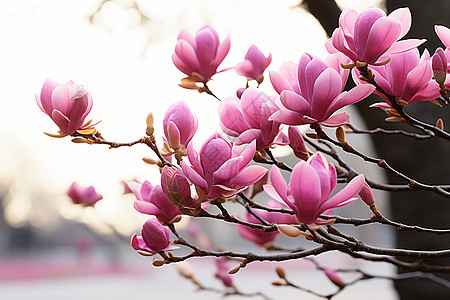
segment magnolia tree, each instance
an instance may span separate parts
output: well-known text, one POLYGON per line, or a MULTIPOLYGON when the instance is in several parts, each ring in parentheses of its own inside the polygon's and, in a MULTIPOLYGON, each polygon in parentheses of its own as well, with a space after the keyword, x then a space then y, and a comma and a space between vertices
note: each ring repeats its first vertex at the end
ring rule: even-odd
MULTIPOLYGON (((378 210, 372 189, 396 192, 425 191, 450 199, 450 186, 423 183, 392 167, 386 160, 365 155, 346 141, 346 134, 395 134, 417 139, 440 139, 444 143, 450 141, 450 133, 444 131, 443 121, 437 117, 436 125, 426 123, 408 114, 404 108, 419 101, 428 101, 435 105, 448 104, 450 45, 450 29, 436 24, 435 30, 445 47, 437 49, 432 56, 426 49, 421 55, 417 47, 426 41, 422 39, 402 40, 412 24, 409 8, 397 9, 388 16, 379 8, 370 8, 359 13, 351 9, 345 10, 340 17, 339 26, 325 45, 330 55, 323 59, 309 53, 301 54, 298 63, 284 62, 279 71, 268 71, 274 92, 266 95, 258 88, 272 59, 270 54, 266 57, 254 44, 250 47, 243 60, 234 66, 218 71, 230 48, 229 36, 221 41, 216 31, 209 25, 199 29, 195 36, 184 30, 179 34, 172 58, 175 67, 186 75, 179 86, 208 94, 220 101, 218 112, 223 133, 213 132, 200 148, 196 148, 191 141, 199 125, 196 117, 185 102, 178 102, 168 109, 163 121, 164 133, 155 134, 153 115, 149 114, 146 120, 146 136, 132 142, 122 143, 107 141, 87 118, 94 100, 83 86, 71 82, 59 84, 48 79, 36 99, 39 106, 59 127, 58 134, 45 133, 52 137, 71 137, 74 143, 105 144, 113 148, 145 144, 155 153, 155 157, 144 157, 144 162, 160 167, 161 182, 130 182, 127 187, 136 197, 135 210, 151 216, 143 225, 140 235, 133 235, 130 246, 140 254, 153 257, 153 266, 177 264, 196 257, 216 257, 217 276, 227 288, 223 291, 213 290, 225 294, 252 295, 236 289, 231 275, 255 261, 283 261, 308 259, 338 287, 332 294, 309 290, 289 280, 284 270, 276 267, 278 278, 272 284, 276 286, 290 286, 329 299, 351 284, 377 276, 358 269, 331 269, 316 262, 315 257, 330 251, 337 251, 359 259, 387 263, 409 272, 396 276, 379 276, 394 280, 417 278, 431 280, 450 288, 450 283, 434 274, 450 271, 450 266, 429 264, 422 259, 438 260, 450 257, 450 249, 435 251, 375 247, 337 228, 333 224, 353 226, 383 224, 405 232, 411 230, 437 236, 450 233, 450 229, 435 229, 401 223, 387 218, 378 210), (264 254, 237 252, 215 248, 198 226, 190 229, 192 238, 182 237, 175 224, 183 218, 207 218, 234 224, 239 235, 266 250, 264 254), (374 129, 361 130, 350 124, 350 115, 337 110, 363 100, 371 94, 379 95, 381 101, 371 106, 383 109, 387 115, 385 121, 405 123, 405 130, 374 129), (404 185, 393 185, 374 181, 357 172, 337 153, 338 148, 396 175, 404 181, 404 185), (230 69, 247 79, 247 86, 231 92, 229 97, 222 100, 210 90, 208 83, 215 74, 230 69), (339 216, 333 209, 356 202, 360 198, 373 215, 369 218, 339 216), (271 243, 281 233, 292 238, 309 240, 310 247, 290 249, 271 243), (299 161, 291 167, 272 154, 273 147, 290 147, 299 161), (350 270, 359 273, 359 278, 345 282, 338 274, 350 270), (254 196, 259 193, 266 193, 272 200, 263 205, 255 201, 254 196), (229 211, 232 206, 242 206, 243 217, 235 217, 229 211), (350 72, 356 87, 344 92, 350 72), (335 137, 329 135, 324 127, 335 128, 335 137), (309 125, 309 130, 302 134, 299 125, 309 125), (184 254, 178 255, 177 248, 185 248, 184 254)), ((68 193, 75 203, 90 206, 102 198, 92 186, 86 189, 73 184, 68 193)), ((209 289, 198 282, 193 272, 184 265, 179 272, 202 289, 209 289)))

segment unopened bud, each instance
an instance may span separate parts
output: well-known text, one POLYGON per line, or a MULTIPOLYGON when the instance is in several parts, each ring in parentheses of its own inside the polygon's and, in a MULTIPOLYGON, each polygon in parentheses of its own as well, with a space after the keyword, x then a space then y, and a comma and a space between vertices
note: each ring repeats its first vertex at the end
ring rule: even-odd
POLYGON ((276 267, 276 269, 275 269, 277 273, 277 274, 280 278, 284 279, 286 276, 284 269, 283 269, 280 267, 276 267))
POLYGON ((241 268, 240 264, 238 265, 237 265, 229 270, 228 273, 229 274, 231 275, 237 273, 240 269, 241 268))
POLYGON ((346 145, 347 143, 345 137, 345 133, 343 128, 341 127, 337 127, 335 133, 336 137, 341 145, 346 145))
POLYGON ((444 85, 445 82, 448 69, 448 63, 447 58, 443 49, 442 48, 438 48, 432 57, 432 68, 435 81, 440 85, 444 85))
POLYGON ((346 284, 342 279, 337 273, 337 272, 331 269, 325 269, 324 272, 325 274, 331 282, 333 282, 339 289, 343 289, 346 285, 346 284))
POLYGON ((314 133, 305 133, 305 135, 313 139, 318 139, 320 138, 319 135, 318 135, 314 133))
POLYGON ((154 117, 152 113, 147 114, 146 123, 147 126, 146 133, 149 137, 150 136, 154 134, 154 117))
POLYGON ((285 284, 279 281, 272 281, 271 284, 275 286, 284 286, 285 284))
POLYGON ((402 99, 396 99, 397 104, 398 104, 403 107, 406 107, 409 103, 406 101, 402 99))
POLYGON ((277 224, 278 230, 278 231, 285 235, 289 237, 295 238, 299 236, 302 233, 300 229, 297 228, 290 225, 283 224, 279 224, 278 226, 277 224))
POLYGON ((403 123, 405 120, 401 117, 397 117, 393 116, 395 117, 389 117, 384 120, 387 122, 398 122, 403 123))
POLYGON ((444 124, 442 119, 440 118, 439 118, 436 123, 436 127, 440 129, 440 130, 444 130, 444 124))
POLYGON ((159 161, 154 159, 150 157, 143 157, 142 160, 146 163, 151 165, 155 165, 158 164, 159 161))
POLYGON ((73 138, 71 141, 74 143, 89 143, 89 141, 83 138, 73 138))
POLYGON ((165 263, 165 261, 161 260, 155 260, 152 262, 153 266, 158 267, 163 266, 165 263))
POLYGON ((368 205, 370 206, 370 205, 374 204, 375 200, 375 198, 371 188, 370 187, 367 183, 368 182, 364 182, 364 184, 360 192, 359 191, 359 195, 364 202, 368 205))

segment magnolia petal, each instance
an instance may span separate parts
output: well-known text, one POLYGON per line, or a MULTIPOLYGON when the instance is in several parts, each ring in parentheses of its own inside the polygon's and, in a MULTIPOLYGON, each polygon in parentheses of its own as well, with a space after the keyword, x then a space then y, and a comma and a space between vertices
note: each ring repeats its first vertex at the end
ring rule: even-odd
POLYGON ((185 163, 187 162, 182 161, 180 165, 181 165, 183 172, 184 175, 194 184, 200 187, 205 190, 209 189, 208 188, 207 182, 196 172, 189 166, 185 163))
POLYGON ((239 173, 239 165, 242 160, 242 157, 235 157, 226 161, 218 170, 213 173, 213 183, 217 183, 229 180, 234 177, 239 173))
POLYGON ((243 170, 230 180, 230 184, 232 185, 241 186, 248 186, 255 183, 259 180, 267 173, 267 169, 261 166, 249 166, 243 170))
POLYGON ((278 94, 281 94, 284 90, 288 90, 294 92, 294 91, 289 83, 282 75, 278 73, 273 71, 269 71, 269 77, 273 87, 278 94))
POLYGON ((444 45, 448 48, 450 48, 450 28, 447 27, 442 25, 435 25, 435 31, 438 36, 444 45))
POLYGON ((292 91, 287 90, 282 92, 280 96, 280 100, 284 107, 291 111, 293 111, 299 113, 303 115, 309 115, 311 112, 311 107, 307 100, 303 97, 292 91))
POLYGON ((364 185, 365 181, 364 175, 362 173, 350 181, 350 183, 334 196, 322 205, 319 209, 320 213, 328 209, 341 206, 352 203, 351 198, 358 194, 361 190, 364 185))
POLYGON ((330 127, 338 127, 346 124, 349 123, 350 117, 345 113, 340 113, 330 117, 330 118, 324 121, 320 122, 323 126, 330 127))
POLYGON ((409 30, 410 29, 412 20, 411 15, 409 8, 405 7, 403 8, 399 8, 391 12, 388 16, 388 17, 397 19, 401 24, 402 26, 401 35, 400 33, 399 39, 405 36, 406 34, 409 30))
POLYGON ((426 39, 409 39, 407 40, 403 40, 395 42, 389 49, 388 52, 393 54, 398 53, 405 52, 410 50, 416 48, 425 42, 426 42, 426 39))
POLYGON ((371 85, 366 84, 358 85, 349 91, 341 93, 338 98, 333 101, 326 111, 326 115, 328 116, 332 114, 336 111, 341 108, 358 102, 364 99, 370 95, 375 89, 375 87, 371 85))

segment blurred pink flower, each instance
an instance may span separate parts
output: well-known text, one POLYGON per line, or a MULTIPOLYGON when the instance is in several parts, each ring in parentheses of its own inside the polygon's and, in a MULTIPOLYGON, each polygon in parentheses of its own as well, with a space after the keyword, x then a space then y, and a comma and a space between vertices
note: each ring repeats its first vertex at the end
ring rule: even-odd
MULTIPOLYGON (((421 58, 417 49, 391 55, 391 60, 388 64, 381 66, 373 66, 371 69, 375 77, 375 82, 388 94, 408 103, 420 101, 432 100, 439 97, 439 86, 433 79, 432 65, 428 51, 425 51, 421 58)), ((370 85, 359 79, 359 71, 354 68, 353 73, 354 81, 360 85, 370 85)), ((375 90, 374 93, 379 95, 388 101, 388 98, 375 90)), ((376 104, 372 106, 378 106, 376 104)))
POLYGON ((281 131, 280 126, 280 122, 276 121, 270 121, 269 117, 279 109, 275 101, 275 97, 267 97, 263 92, 256 88, 250 87, 243 92, 240 100, 235 97, 230 97, 221 102, 219 106, 219 110, 220 124, 223 131, 227 134, 233 137, 239 137, 235 144, 246 144, 256 139, 256 149, 259 150, 275 145, 286 145, 288 141, 287 137, 281 131))
POLYGON ((346 285, 344 281, 342 279, 337 273, 337 272, 332 269, 326 269, 323 271, 326 276, 327 276, 329 280, 335 284, 335 285, 341 289, 345 287, 346 285))
POLYGON ((215 277, 222 281, 223 284, 227 287, 233 287, 233 281, 232 277, 229 273, 228 275, 229 268, 226 262, 226 261, 225 257, 221 256, 223 257, 219 257, 215 260, 217 269, 216 274, 215 272, 215 277))
POLYGON ((187 148, 187 146, 193 137, 198 127, 198 122, 197 118, 191 111, 184 101, 180 101, 171 106, 167 111, 164 118, 163 123, 164 132, 166 140, 171 148, 175 150, 183 150, 187 148))
POLYGON ((143 224, 141 232, 141 236, 133 235, 131 241, 131 246, 142 255, 153 255, 161 251, 169 251, 179 248, 170 244, 173 240, 169 238, 169 229, 165 227, 155 219, 149 219, 143 224))
POLYGON ((226 137, 216 133, 207 139, 202 146, 198 154, 190 143, 187 150, 188 157, 192 166, 190 166, 184 161, 180 162, 184 174, 195 186, 200 199, 204 200, 213 200, 219 197, 226 199, 232 197, 247 187, 262 178, 267 171, 264 167, 249 165, 256 151, 256 141, 252 141, 250 144, 236 145, 232 146, 226 137))
POLYGON ((281 198, 294 212, 300 222, 306 224, 312 229, 316 228, 319 225, 332 223, 333 220, 322 220, 318 219, 321 214, 333 208, 350 204, 358 199, 353 197, 359 193, 364 184, 364 175, 360 175, 356 177, 344 188, 330 199, 328 199, 330 195, 336 187, 337 179, 337 175, 334 165, 328 163, 323 155, 319 151, 309 158, 307 162, 301 161, 294 167, 289 184, 287 185, 281 174, 280 170, 275 166, 272 167, 270 175, 273 188, 264 188, 271 198, 277 199, 281 198))
POLYGON ((142 184, 132 181, 127 184, 136 197, 134 204, 134 208, 139 212, 145 214, 154 215, 162 224, 171 224, 181 220, 181 212, 171 201, 165 194, 160 186, 152 186, 150 182, 146 181, 142 184))
POLYGON ((339 21, 339 27, 335 29, 330 40, 326 45, 329 52, 332 53, 338 51, 344 54, 355 63, 377 64, 380 57, 387 52, 392 53, 398 53, 410 50, 417 47, 426 40, 412 39, 396 42, 401 38, 409 31, 411 24, 411 15, 408 8, 401 8, 394 10, 388 17, 380 8, 370 7, 358 14, 354 9, 347 9, 342 12, 339 21))
POLYGON ((187 78, 188 84, 186 85, 181 84, 183 87, 196 89, 195 82, 201 82, 205 83, 210 80, 213 75, 217 73, 217 69, 228 53, 230 48, 230 37, 225 38, 220 44, 218 35, 214 28, 208 25, 198 30, 195 38, 188 32, 186 30, 182 30, 179 34, 177 43, 172 58, 174 64, 179 70, 188 76, 187 78))
POLYGON ((238 64, 235 68, 236 73, 242 76, 247 77, 247 80, 255 80, 260 84, 263 82, 264 78, 263 74, 265 70, 270 64, 272 60, 272 56, 270 53, 267 58, 255 45, 251 45, 245 57, 244 61, 238 64))
POLYGON ((83 124, 86 117, 91 110, 93 103, 92 97, 84 87, 76 84, 72 80, 65 84, 55 82, 50 79, 47 79, 42 88, 40 95, 36 95, 36 101, 41 110, 51 118, 60 129, 63 135, 69 135, 78 130, 93 128, 88 124, 83 124))
MULTIPOLYGON (((264 246, 266 244, 271 242, 279 235, 278 231, 267 232, 263 232, 259 229, 254 229, 244 225, 237 224, 236 228, 240 236, 247 240, 251 241, 260 246, 264 246)), ((260 217, 270 223, 283 224, 297 224, 295 216, 287 214, 276 212, 270 212, 263 210, 259 210, 254 212, 260 217)), ((250 223, 257 224, 261 224, 263 223, 254 216, 248 212, 247 212, 243 220, 250 223)), ((279 209, 280 208, 285 208, 278 202, 270 200, 266 205, 266 207, 279 209)))
POLYGON ((69 188, 67 192, 67 194, 75 205, 76 204, 87 206, 94 206, 96 202, 104 198, 102 195, 96 192, 95 188, 92 186, 85 188, 80 187, 76 182, 73 182, 69 188))
POLYGON ((349 117, 346 113, 341 113, 331 116, 335 111, 343 107, 357 102, 363 99, 372 93, 375 87, 367 85, 360 85, 347 92, 342 92, 348 76, 348 72, 339 67, 338 61, 341 55, 337 54, 329 56, 326 63, 318 58, 308 54, 303 54, 300 59, 296 74, 294 65, 290 63, 284 65, 280 73, 270 72, 270 78, 273 86, 280 95, 280 110, 274 113, 269 119, 290 125, 300 125, 318 122, 325 126, 334 127, 340 126, 349 122, 349 117))

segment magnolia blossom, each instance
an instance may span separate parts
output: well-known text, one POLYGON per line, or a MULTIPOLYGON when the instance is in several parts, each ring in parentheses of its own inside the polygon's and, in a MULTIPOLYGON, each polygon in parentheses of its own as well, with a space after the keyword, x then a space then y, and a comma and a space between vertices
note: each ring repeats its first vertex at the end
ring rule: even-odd
POLYGON ((255 45, 251 45, 245 57, 244 61, 238 64, 235 68, 236 73, 242 76, 247 77, 247 80, 256 80, 259 84, 263 82, 264 78, 263 74, 265 70, 270 64, 272 60, 272 56, 270 53, 267 58, 255 45))
POLYGON ((104 198, 101 194, 97 193, 94 187, 90 186, 86 188, 81 187, 75 182, 73 182, 69 188, 67 192, 67 194, 74 204, 77 204, 87 206, 94 206, 96 202, 104 198))
POLYGON ((214 28, 208 25, 198 30, 195 39, 190 33, 185 30, 181 31, 178 36, 178 40, 172 58, 174 64, 179 70, 188 76, 182 82, 181 86, 186 88, 197 89, 195 82, 201 82, 205 83, 210 80, 213 75, 217 73, 217 69, 228 53, 230 48, 230 37, 225 38, 220 44, 218 35, 214 28))
POLYGON ((141 236, 133 235, 131 241, 131 246, 142 255, 153 255, 161 251, 169 251, 179 248, 170 244, 173 240, 169 238, 169 229, 165 227, 155 219, 149 219, 143 224, 141 232, 141 236))
MULTIPOLYGON (((240 236, 260 246, 263 246, 271 242, 279 235, 279 231, 263 232, 259 229, 254 229, 247 226, 238 224, 236 228, 240 236)), ((270 223, 283 224, 297 224, 295 216, 276 212, 270 212, 263 210, 257 212, 258 216, 270 223)), ((255 224, 261 224, 263 223, 254 216, 248 212, 247 212, 243 220, 255 224)), ((278 209, 282 207, 281 203, 274 201, 269 201, 266 206, 270 208, 274 208, 278 209)))
MULTIPOLYGON (((386 52, 393 53, 398 53, 410 50, 422 44, 425 40, 412 39, 396 42, 401 38, 409 31, 411 24, 411 15, 408 8, 399 8, 387 16, 380 8, 371 7, 358 14, 354 9, 347 9, 342 12, 339 21, 339 27, 335 29, 330 40, 326 45, 329 52, 332 53, 338 51, 344 54, 355 63, 378 64, 381 56, 386 52)), ((381 60, 381 63, 386 63, 386 60, 381 60)))
POLYGON ((193 137, 198 127, 198 122, 197 118, 191 111, 185 102, 181 101, 171 106, 167 111, 164 118, 163 123, 164 132, 166 140, 171 149, 177 150, 181 149, 183 150, 187 148, 187 146, 193 137))
POLYGON ((273 87, 280 95, 280 110, 274 113, 269 119, 290 125, 300 125, 318 122, 326 126, 335 127, 343 125, 349 122, 349 116, 343 112, 332 116, 335 111, 343 107, 357 102, 363 99, 372 93, 375 87, 367 85, 360 85, 347 92, 342 92, 348 76, 348 72, 342 70, 339 66, 338 61, 340 56, 336 54, 329 57, 326 63, 320 59, 308 54, 302 54, 296 73, 294 70, 295 66, 290 63, 285 65, 280 73, 270 72, 270 77, 273 87))
POLYGON ((281 131, 280 126, 280 122, 269 120, 269 117, 279 109, 275 101, 275 97, 268 97, 258 89, 250 87, 244 91, 240 100, 235 97, 230 97, 221 102, 219 106, 219 114, 221 127, 226 134, 235 137, 239 137, 235 144, 244 144, 256 139, 256 149, 260 150, 276 144, 280 145, 284 145, 288 144, 288 139, 281 131))
POLYGON ((129 187, 136 197, 134 204, 134 208, 139 212, 145 214, 154 215, 161 223, 166 224, 170 224, 177 222, 181 220, 181 214, 180 210, 176 207, 166 195, 160 186, 152 186, 150 182, 146 181, 142 184, 133 181, 128 183, 129 187))
POLYGON ((36 101, 41 110, 49 116, 56 124, 60 129, 62 135, 69 135, 78 130, 93 128, 88 123, 84 124, 84 120, 91 110, 93 103, 92 97, 84 87, 76 84, 72 81, 65 83, 59 83, 55 82, 50 79, 47 79, 42 88, 40 95, 36 95, 36 101))
MULTIPOLYGON (((433 100, 440 96, 438 84, 433 79, 433 74, 430 57, 428 51, 425 51, 421 57, 417 48, 406 52, 391 55, 392 59, 388 64, 381 66, 375 66, 371 67, 376 83, 388 94, 395 97, 399 100, 409 103, 427 100, 433 100)), ((369 85, 364 81, 360 80, 358 76, 359 72, 355 69, 353 75, 355 83, 362 85, 369 85)), ((389 101, 384 94, 374 91, 377 94, 389 101)), ((385 107, 383 103, 380 107, 385 107)), ((378 104, 373 105, 378 107, 378 104)))
POLYGON ((191 198, 191 192, 189 183, 182 170, 178 168, 165 166, 161 172, 161 184, 162 190, 171 203, 175 204, 177 207, 181 207, 198 208, 200 204, 191 198))
POLYGON ((192 166, 190 166, 184 161, 181 162, 183 173, 195 186, 200 199, 204 200, 213 200, 219 197, 226 199, 232 197, 247 187, 262 178, 267 171, 264 167, 258 166, 249 166, 256 150, 256 142, 252 141, 250 144, 236 145, 232 146, 226 137, 216 133, 207 139, 202 146, 199 153, 196 152, 191 142, 187 150, 187 155, 192 166))
POLYGON ((359 175, 352 180, 345 188, 329 199, 328 198, 335 188, 337 181, 337 176, 335 166, 328 163, 323 155, 319 151, 309 158, 307 162, 303 161, 298 162, 292 172, 289 184, 287 185, 281 174, 280 170, 275 166, 272 167, 270 174, 271 180, 273 187, 269 187, 265 188, 266 192, 275 199, 281 198, 293 211, 300 222, 308 225, 311 229, 315 229, 319 225, 326 224, 330 224, 333 220, 322 220, 318 217, 323 213, 333 208, 350 204, 357 200, 354 196, 358 195, 364 184, 364 175, 359 175))

